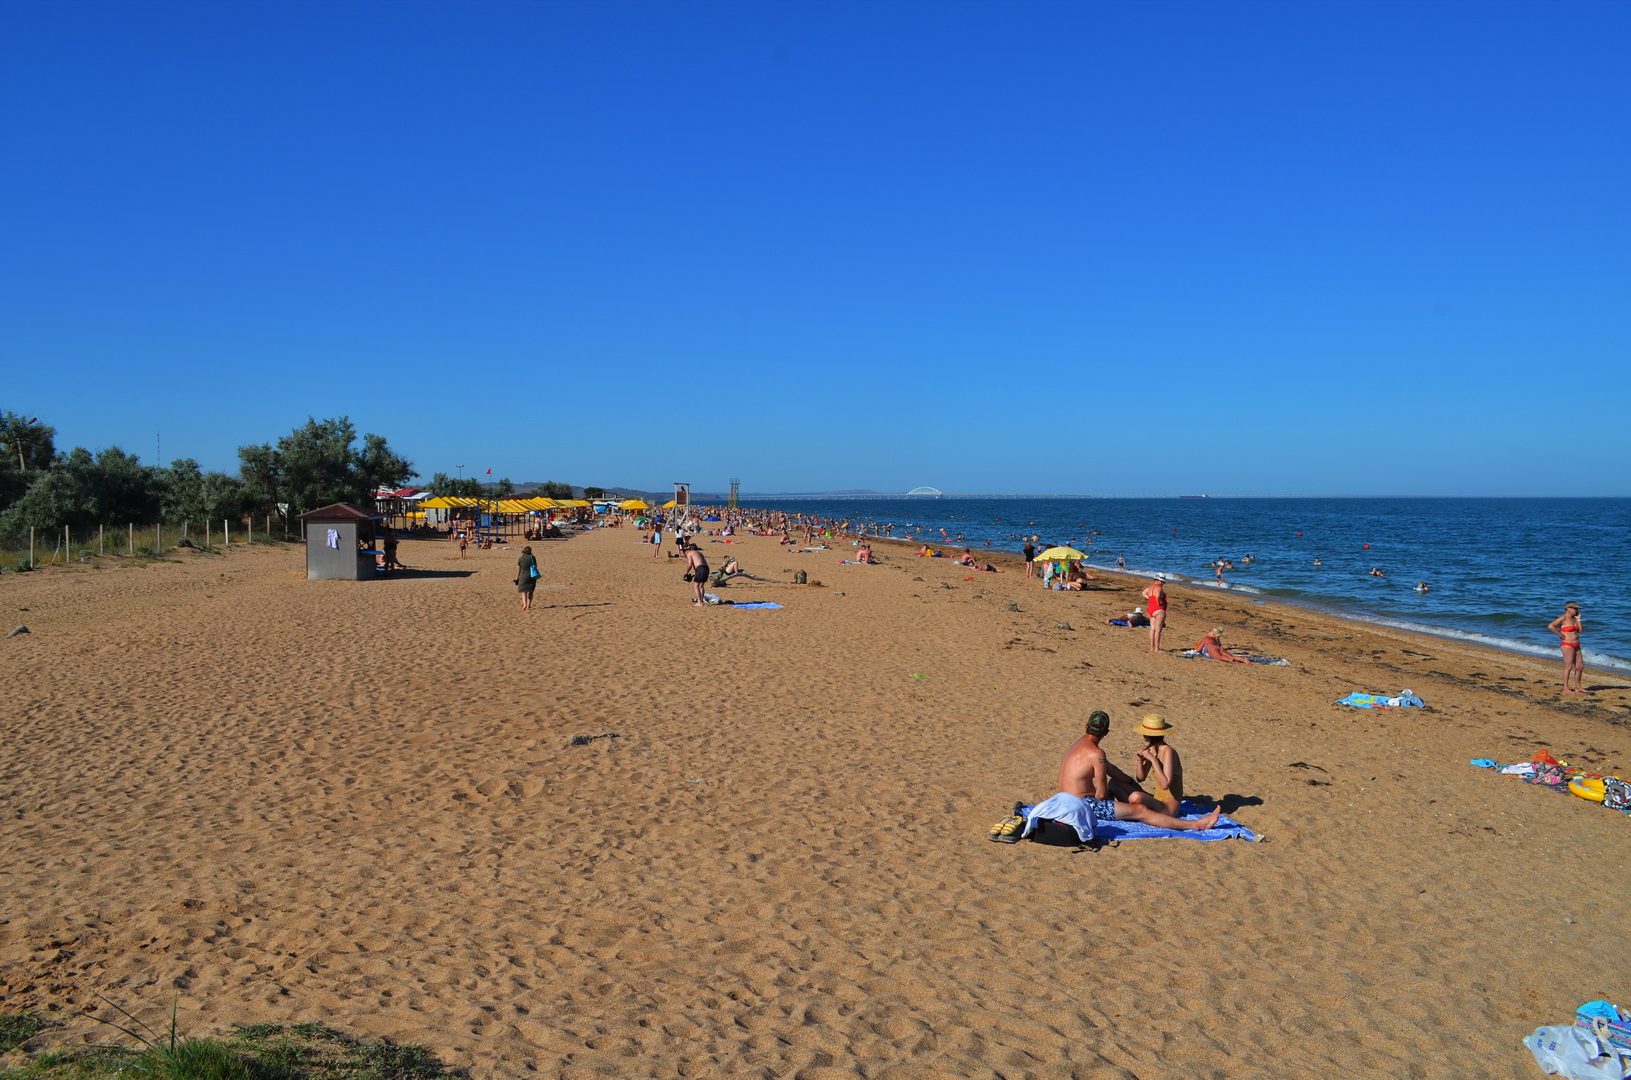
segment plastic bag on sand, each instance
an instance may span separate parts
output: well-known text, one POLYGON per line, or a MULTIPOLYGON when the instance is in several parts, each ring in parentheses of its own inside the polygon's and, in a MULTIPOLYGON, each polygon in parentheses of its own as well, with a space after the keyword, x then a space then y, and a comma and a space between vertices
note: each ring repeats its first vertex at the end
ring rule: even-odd
POLYGON ((1569 1080, 1623 1080, 1627 1076, 1625 1060, 1615 1047, 1603 1045, 1590 1031, 1573 1025, 1540 1027, 1522 1042, 1531 1050, 1537 1062, 1546 1073, 1561 1076, 1569 1080))

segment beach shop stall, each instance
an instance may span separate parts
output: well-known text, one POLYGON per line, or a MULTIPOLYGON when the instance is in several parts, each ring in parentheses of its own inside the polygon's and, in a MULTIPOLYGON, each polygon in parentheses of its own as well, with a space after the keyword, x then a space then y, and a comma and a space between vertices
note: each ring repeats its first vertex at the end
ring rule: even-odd
POLYGON ((336 503, 298 516, 306 538, 307 580, 361 580, 375 578, 378 557, 384 553, 379 544, 383 516, 349 503, 336 503))

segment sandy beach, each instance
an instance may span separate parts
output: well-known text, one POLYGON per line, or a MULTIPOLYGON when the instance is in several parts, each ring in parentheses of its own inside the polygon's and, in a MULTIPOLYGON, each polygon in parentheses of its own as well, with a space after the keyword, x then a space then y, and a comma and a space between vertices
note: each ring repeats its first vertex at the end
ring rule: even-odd
POLYGON ((1631 770, 1631 685, 1591 671, 1581 700, 1559 694, 1559 664, 1175 586, 1164 655, 1149 654, 1145 632, 1105 625, 1137 603, 1141 581, 1111 578, 1082 594, 1047 593, 1020 570, 982 575, 880 544, 884 566, 837 565, 852 549, 792 553, 768 537, 703 548, 714 566, 734 552, 751 574, 785 580, 803 568, 820 587, 737 580, 723 595, 784 604, 782 611, 694 607, 678 559, 655 559, 630 528, 534 545, 543 575, 533 612, 521 613, 511 581, 518 549, 459 554, 444 541, 404 541, 410 575, 376 582, 306 582, 300 546, 246 548, 138 567, 70 568, 0 578, 8 630, 0 703, 0 1003, 66 1020, 39 1042, 104 1041, 107 1032, 71 1015, 105 995, 155 1023, 177 1000, 182 1030, 201 1035, 249 1022, 318 1020, 359 1035, 419 1043, 474 1077, 1054 1078, 1537 1077, 1521 1037, 1599 996, 1630 1006, 1631 916, 1623 899, 1631 817, 1468 766, 1469 759, 1526 760, 1539 748, 1603 772, 1631 770), (987 842, 986 830, 1016 802, 1051 795, 1060 757, 1094 707, 1111 713, 1110 758, 1130 768, 1139 716, 1159 710, 1174 724, 1191 791, 1223 799, 1266 843, 1140 840, 1099 851, 987 842), (1174 656, 1216 624, 1231 647, 1288 658, 1290 667, 1229 665, 1174 656), (1350 690, 1421 695, 1429 710, 1360 711, 1331 704, 1350 690))

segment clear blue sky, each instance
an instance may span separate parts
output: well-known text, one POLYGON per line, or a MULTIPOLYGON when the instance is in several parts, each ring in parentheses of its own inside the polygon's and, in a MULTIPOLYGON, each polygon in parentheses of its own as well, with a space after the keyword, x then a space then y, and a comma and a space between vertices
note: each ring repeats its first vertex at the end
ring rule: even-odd
POLYGON ((61 444, 155 452, 234 470, 235 448, 340 413, 388 438, 422 470, 657 488, 676 478, 716 491, 737 475, 749 491, 839 489, 991 491, 1625 495, 1631 453, 1631 3, 1369 3, 27 3, 0 4, 0 405, 55 424, 61 444))

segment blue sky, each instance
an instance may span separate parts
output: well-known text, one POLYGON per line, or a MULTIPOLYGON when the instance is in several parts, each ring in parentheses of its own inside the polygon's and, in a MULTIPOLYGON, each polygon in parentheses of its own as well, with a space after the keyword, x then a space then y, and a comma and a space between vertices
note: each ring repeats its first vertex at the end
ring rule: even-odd
POLYGON ((0 5, 0 370, 0 407, 43 417, 66 445, 125 447, 234 469, 236 448, 341 413, 385 436, 421 469, 657 489, 677 478, 716 491, 737 475, 748 492, 838 489, 1140 493, 1630 495, 1631 185, 1631 5, 1620 3, 525 3, 12 3, 0 5))

